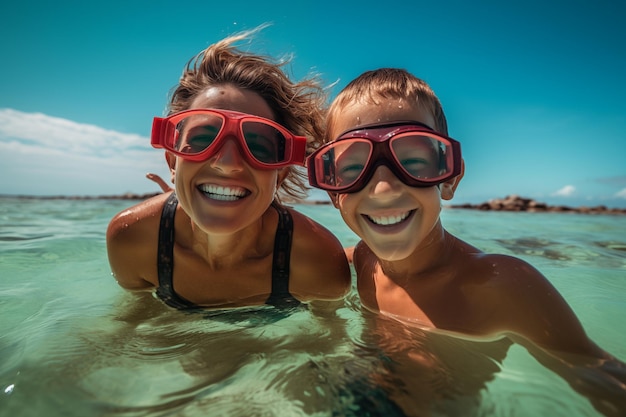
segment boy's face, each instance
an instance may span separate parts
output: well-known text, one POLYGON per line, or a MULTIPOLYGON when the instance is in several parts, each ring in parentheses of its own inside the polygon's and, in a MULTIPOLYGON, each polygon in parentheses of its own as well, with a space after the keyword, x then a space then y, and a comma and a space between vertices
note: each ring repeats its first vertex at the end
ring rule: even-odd
MULTIPOLYGON (((448 183, 424 188, 407 186, 396 177, 385 165, 378 167, 369 183, 360 191, 347 194, 338 194, 334 202, 346 223, 368 246, 380 259, 392 261, 405 259, 419 247, 429 243, 429 236, 438 222, 441 205, 441 198, 451 199, 456 185, 448 183)), ((415 103, 395 99, 382 101, 377 104, 353 103, 345 107, 338 118, 330 134, 333 138, 348 130, 367 124, 409 120, 417 121, 430 126, 435 126, 433 115, 421 108, 415 103)))

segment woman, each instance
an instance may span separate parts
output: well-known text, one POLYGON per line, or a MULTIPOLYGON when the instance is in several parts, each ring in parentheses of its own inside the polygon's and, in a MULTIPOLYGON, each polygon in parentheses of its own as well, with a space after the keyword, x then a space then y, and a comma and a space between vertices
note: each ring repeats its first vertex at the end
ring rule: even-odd
POLYGON ((290 165, 303 165, 305 154, 316 146, 315 142, 304 137, 320 138, 324 97, 318 84, 312 78, 293 84, 277 64, 264 57, 236 49, 232 44, 250 37, 256 30, 224 39, 196 55, 186 66, 180 81, 170 100, 168 117, 153 120, 152 145, 164 149, 175 190, 147 200, 117 214, 109 225, 107 233, 108 256, 114 277, 122 287, 133 290, 156 289, 158 296, 169 305, 181 309, 193 309, 201 307, 232 307, 263 304, 292 305, 300 301, 340 299, 349 290, 350 270, 340 242, 325 228, 298 212, 280 204, 281 197, 301 198, 304 190, 303 174, 290 165))

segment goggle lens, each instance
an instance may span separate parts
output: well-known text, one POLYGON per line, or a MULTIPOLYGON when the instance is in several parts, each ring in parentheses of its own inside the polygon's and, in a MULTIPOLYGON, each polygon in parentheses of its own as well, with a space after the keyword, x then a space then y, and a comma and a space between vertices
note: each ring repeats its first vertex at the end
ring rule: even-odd
POLYGON ((394 137, 389 141, 393 156, 397 163, 408 175, 417 180, 429 182, 434 182, 448 175, 452 170, 452 158, 447 157, 451 155, 451 148, 449 143, 444 143, 441 139, 431 136, 423 134, 416 134, 406 133, 394 137))
POLYGON ((337 189, 345 188, 349 187, 357 181, 362 174, 371 155, 372 147, 368 141, 356 139, 354 140, 336 142, 330 145, 313 160, 316 165, 316 170, 318 183, 323 184, 330 188, 337 189))
POLYGON ((286 137, 278 130, 272 126, 257 122, 243 122, 242 129, 246 144, 252 155, 259 161, 263 163, 271 164, 285 161, 286 137))
POLYGON ((171 147, 182 154, 191 155, 196 155, 203 152, 212 145, 222 128, 223 124, 223 118, 218 115, 192 115, 184 118, 176 124, 176 133, 168 137, 175 140, 171 147))

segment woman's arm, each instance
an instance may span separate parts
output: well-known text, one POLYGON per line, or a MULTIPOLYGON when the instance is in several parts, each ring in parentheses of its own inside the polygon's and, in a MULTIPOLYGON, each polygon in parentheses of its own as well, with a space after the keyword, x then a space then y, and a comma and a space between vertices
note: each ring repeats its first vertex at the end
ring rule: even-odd
POLYGON ((107 252, 112 274, 121 287, 133 290, 147 289, 157 286, 157 276, 156 265, 160 211, 168 194, 162 194, 144 201, 117 214, 109 223, 106 236, 107 252))

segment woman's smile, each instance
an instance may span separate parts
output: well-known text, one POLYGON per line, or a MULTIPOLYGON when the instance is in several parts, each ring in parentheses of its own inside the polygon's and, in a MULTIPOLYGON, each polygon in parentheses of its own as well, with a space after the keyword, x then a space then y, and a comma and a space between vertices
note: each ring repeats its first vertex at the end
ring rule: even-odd
POLYGON ((213 184, 201 184, 198 188, 205 196, 209 198, 214 200, 227 201, 236 201, 245 197, 250 194, 250 191, 246 189, 241 187, 231 186, 225 186, 213 184))

